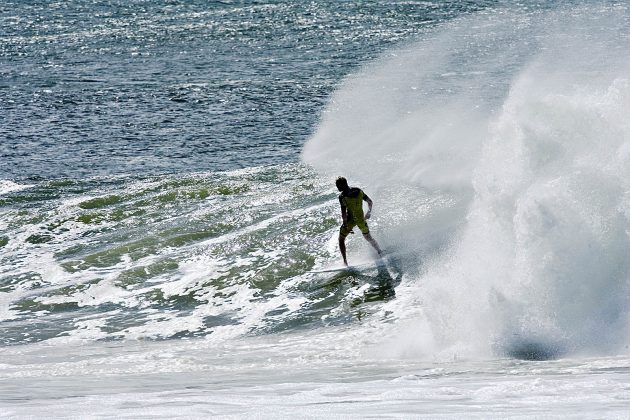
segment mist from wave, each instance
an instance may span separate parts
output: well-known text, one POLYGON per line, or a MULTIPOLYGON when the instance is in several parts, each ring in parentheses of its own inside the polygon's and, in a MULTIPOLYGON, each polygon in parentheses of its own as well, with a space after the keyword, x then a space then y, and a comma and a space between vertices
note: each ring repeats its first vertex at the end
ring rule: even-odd
POLYGON ((622 351, 628 339, 630 304, 628 299, 630 190, 630 127, 626 113, 630 102, 628 28, 630 13, 626 5, 587 5, 565 9, 561 7, 531 12, 509 7, 448 22, 420 41, 388 54, 349 77, 332 98, 317 132, 304 147, 303 160, 327 175, 342 173, 371 190, 383 221, 381 234, 389 247, 418 251, 415 291, 398 298, 395 312, 400 320, 396 333, 387 334, 387 346, 392 353, 423 357, 439 354, 504 354, 521 358, 544 359, 570 353, 622 351), (418 200, 440 203, 429 207, 416 205, 418 200))

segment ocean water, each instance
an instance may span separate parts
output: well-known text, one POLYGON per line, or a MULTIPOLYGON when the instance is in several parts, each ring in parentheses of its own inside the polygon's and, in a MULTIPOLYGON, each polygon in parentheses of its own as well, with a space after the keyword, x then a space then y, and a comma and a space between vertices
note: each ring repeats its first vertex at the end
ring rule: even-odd
MULTIPOLYGON (((4 2, 0 13, 0 418, 629 418, 630 391, 630 7, 623 1, 280 2, 276 1, 69 1, 4 2), (326 272, 340 263, 336 240, 340 219, 334 180, 340 174, 365 190, 375 202, 370 229, 387 253, 381 264, 357 271, 326 272)), ((348 250, 350 263, 371 262, 376 256, 360 235, 349 235, 348 250)))

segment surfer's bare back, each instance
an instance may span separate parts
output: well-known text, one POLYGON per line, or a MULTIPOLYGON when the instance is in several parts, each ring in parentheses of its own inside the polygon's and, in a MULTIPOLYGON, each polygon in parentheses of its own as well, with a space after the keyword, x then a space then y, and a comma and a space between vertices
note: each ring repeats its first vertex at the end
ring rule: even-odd
POLYGON ((380 256, 382 252, 378 244, 371 236, 369 230, 366 220, 370 218, 373 204, 372 200, 359 188, 349 186, 345 177, 338 177, 336 181, 337 189, 341 192, 339 199, 343 223, 340 229, 339 238, 339 246, 343 259, 345 265, 348 266, 346 254, 345 240, 348 234, 353 233, 353 229, 356 225, 360 229, 365 239, 372 245, 380 256), (368 205, 368 211, 364 215, 363 208, 363 201, 366 201, 368 205))

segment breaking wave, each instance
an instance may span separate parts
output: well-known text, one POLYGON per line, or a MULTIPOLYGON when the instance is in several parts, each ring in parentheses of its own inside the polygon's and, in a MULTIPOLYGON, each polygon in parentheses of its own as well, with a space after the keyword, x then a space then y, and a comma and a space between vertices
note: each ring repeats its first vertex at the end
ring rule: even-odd
POLYGON ((377 204, 381 202, 382 232, 390 247, 416 251, 415 291, 398 299, 398 315, 409 320, 401 323, 389 346, 393 351, 412 354, 457 353, 496 353, 525 358, 548 358, 576 352, 616 352, 628 341, 630 260, 630 125, 627 111, 630 107, 629 10, 624 5, 584 6, 566 10, 562 8, 531 13, 508 9, 474 15, 444 25, 414 44, 388 54, 347 79, 331 100, 317 131, 304 148, 303 159, 328 176, 342 174, 371 190, 377 204))

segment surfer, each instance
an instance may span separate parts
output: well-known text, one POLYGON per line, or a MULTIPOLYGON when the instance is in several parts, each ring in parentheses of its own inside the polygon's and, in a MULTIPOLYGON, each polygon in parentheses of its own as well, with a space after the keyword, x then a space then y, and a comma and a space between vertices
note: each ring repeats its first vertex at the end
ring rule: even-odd
POLYGON ((338 177, 336 181, 337 189, 341 192, 339 199, 343 223, 340 229, 339 240, 339 246, 343 259, 345 265, 348 266, 346 254, 345 240, 348 234, 353 233, 353 229, 356 225, 360 229, 365 239, 372 245, 379 255, 383 254, 380 247, 370 234, 366 220, 370 218, 373 204, 372 200, 359 188, 349 186, 345 177, 338 177), (368 211, 364 215, 363 208, 363 201, 366 201, 368 205, 368 211))

